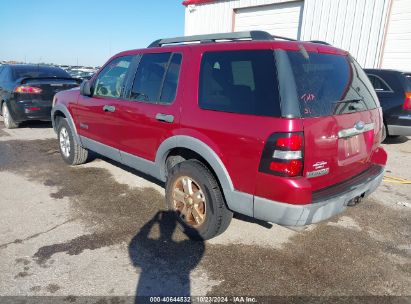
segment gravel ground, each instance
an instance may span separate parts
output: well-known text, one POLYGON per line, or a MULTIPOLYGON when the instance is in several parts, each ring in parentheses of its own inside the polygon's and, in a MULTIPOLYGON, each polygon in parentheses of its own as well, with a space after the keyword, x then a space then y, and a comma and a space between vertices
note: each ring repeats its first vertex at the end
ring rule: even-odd
MULTIPOLYGON (((176 224, 165 210, 163 185, 135 171, 106 159, 96 158, 88 164, 71 168, 61 160, 55 136, 49 123, 31 123, 14 130, 5 130, 0 122, 0 296, 68 296, 71 303, 79 296, 130 296, 139 295, 252 296, 411 296, 411 185, 384 182, 373 195, 361 203, 329 221, 294 230, 236 215, 230 227, 223 235, 206 242, 192 242, 176 229, 176 224)), ((383 144, 389 154, 387 175, 411 180, 410 161, 411 141, 404 136, 383 144)), ((411 298, 396 298, 407 301, 411 298)))

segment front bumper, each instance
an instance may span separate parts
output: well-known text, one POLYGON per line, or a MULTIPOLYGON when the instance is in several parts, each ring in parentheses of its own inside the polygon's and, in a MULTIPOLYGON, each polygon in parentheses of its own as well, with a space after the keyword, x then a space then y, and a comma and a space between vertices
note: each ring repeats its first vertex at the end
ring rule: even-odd
POLYGON ((350 201, 355 198, 362 196, 366 197, 376 189, 380 184, 383 178, 385 171, 384 166, 376 166, 376 173, 349 187, 336 195, 329 196, 315 201, 315 203, 304 205, 295 205, 284 203, 274 201, 259 197, 254 197, 254 218, 287 226, 301 226, 319 222, 329 218, 344 211, 350 201))

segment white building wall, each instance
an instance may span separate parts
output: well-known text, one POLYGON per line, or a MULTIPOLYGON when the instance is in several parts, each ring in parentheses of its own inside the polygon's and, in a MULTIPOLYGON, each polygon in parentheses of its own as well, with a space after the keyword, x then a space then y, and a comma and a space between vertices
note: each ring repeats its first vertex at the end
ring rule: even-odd
POLYGON ((295 0, 226 0, 224 1, 219 1, 187 7, 185 13, 185 35, 189 35, 204 34, 222 32, 229 32, 233 31, 233 27, 234 9, 278 3, 289 2, 295 0))
POLYGON ((301 40, 322 40, 342 49, 349 51, 363 67, 378 67, 380 59, 385 27, 389 5, 389 0, 305 0, 301 40))
MULTIPOLYGON (((378 67, 381 61, 381 53, 390 0, 305 0, 304 4, 300 39, 305 40, 322 40, 349 51, 363 67, 378 67)), ((235 17, 234 9, 278 3, 289 2, 291 0, 226 0, 187 7, 185 15, 185 34, 189 35, 222 32, 234 31, 235 17)), ((401 0, 410 2, 411 0, 401 0)))
POLYGON ((389 19, 387 27, 385 42, 383 48, 382 67, 385 68, 397 69, 411 72, 411 0, 393 0, 389 19))

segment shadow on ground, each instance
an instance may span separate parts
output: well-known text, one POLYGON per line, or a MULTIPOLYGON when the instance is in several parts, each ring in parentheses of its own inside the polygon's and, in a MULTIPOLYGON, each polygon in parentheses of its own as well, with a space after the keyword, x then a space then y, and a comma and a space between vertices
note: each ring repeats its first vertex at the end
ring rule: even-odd
POLYGON ((408 137, 404 136, 396 136, 394 137, 388 137, 384 140, 383 144, 401 144, 406 142, 410 139, 408 137))
POLYGON ((136 290, 136 296, 190 296, 190 273, 197 265, 200 261, 204 253, 205 245, 203 241, 193 241, 189 239, 174 239, 173 235, 178 224, 175 213, 170 211, 160 211, 149 221, 144 225, 130 243, 128 248, 130 258, 133 264, 140 272, 138 283, 136 290))

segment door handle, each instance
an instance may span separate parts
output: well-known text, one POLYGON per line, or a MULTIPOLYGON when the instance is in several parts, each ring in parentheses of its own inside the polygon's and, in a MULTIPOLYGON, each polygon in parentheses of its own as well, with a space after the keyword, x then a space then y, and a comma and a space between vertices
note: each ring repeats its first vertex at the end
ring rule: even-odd
POLYGON ((103 107, 103 111, 106 112, 115 112, 116 109, 115 106, 108 105, 104 105, 103 107))
POLYGON ((157 113, 155 119, 156 117, 156 120, 169 123, 173 123, 174 119, 174 116, 172 115, 160 113, 157 113))

